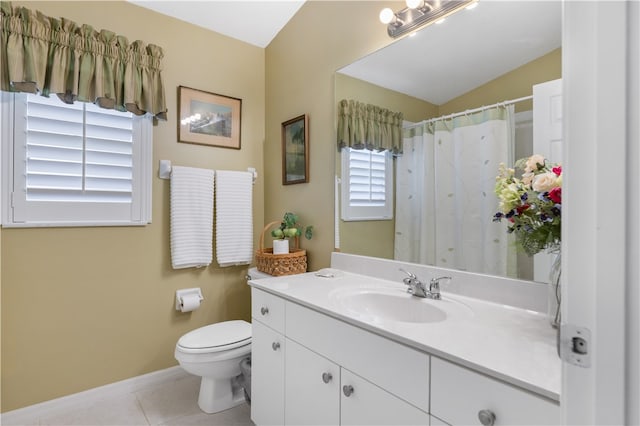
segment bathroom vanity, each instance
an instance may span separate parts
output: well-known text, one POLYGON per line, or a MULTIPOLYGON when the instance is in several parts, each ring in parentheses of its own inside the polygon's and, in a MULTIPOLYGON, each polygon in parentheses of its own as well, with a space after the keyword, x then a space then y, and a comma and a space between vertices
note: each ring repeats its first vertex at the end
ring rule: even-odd
MULTIPOLYGON (((381 266, 389 276, 397 276, 398 280, 387 279, 374 268, 368 268, 376 277, 340 268, 299 275, 250 281, 252 288, 252 419, 257 425, 344 424, 434 424, 560 424, 559 390, 560 386, 560 361, 555 354, 554 333, 543 314, 530 310, 443 291, 441 300, 421 299, 407 293, 395 262, 387 262, 381 266)), ((454 273, 453 280, 474 279, 462 273, 454 273)), ((419 268, 404 264, 406 269, 419 268)))

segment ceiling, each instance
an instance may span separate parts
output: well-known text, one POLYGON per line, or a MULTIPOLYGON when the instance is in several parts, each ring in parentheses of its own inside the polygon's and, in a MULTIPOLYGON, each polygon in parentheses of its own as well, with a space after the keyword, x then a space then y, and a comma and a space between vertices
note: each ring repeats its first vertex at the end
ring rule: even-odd
MULTIPOLYGON (((431 25, 419 31, 412 37, 406 37, 340 70, 344 74, 439 105, 467 92, 561 46, 561 0, 480 0, 476 9, 457 12, 440 25, 431 25)), ((184 0, 127 0, 132 3, 263 48, 267 46, 303 4, 306 0, 184 0)), ((377 21, 370 23, 383 31, 387 29, 377 21)))
MULTIPOLYGON (((406 37, 343 68, 338 72, 439 105, 465 93, 541 56, 561 46, 561 1, 481 0, 474 10, 462 10, 447 18, 442 24, 425 27, 412 37, 406 37)), ((386 31, 382 24, 380 31, 386 31)))
POLYGON ((260 47, 265 48, 303 4, 305 0, 283 0, 279 1, 263 0, 254 1, 242 0, 207 0, 203 1, 149 0, 127 0, 134 4, 225 35, 251 44, 260 47))

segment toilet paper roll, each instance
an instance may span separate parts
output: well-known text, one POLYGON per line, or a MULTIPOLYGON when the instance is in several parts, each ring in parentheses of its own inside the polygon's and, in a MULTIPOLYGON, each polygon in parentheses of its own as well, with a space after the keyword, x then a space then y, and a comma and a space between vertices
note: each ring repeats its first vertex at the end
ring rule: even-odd
POLYGON ((180 299, 180 308, 181 312, 190 312, 199 308, 201 301, 199 295, 195 294, 189 294, 191 295, 182 296, 180 299))

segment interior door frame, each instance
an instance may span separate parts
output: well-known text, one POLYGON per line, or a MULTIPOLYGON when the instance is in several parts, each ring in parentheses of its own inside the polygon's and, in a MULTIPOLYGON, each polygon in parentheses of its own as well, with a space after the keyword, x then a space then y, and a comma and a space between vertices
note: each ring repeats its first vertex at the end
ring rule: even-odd
POLYGON ((563 44, 562 61, 564 88, 564 168, 563 191, 562 322, 588 328, 592 337, 589 343, 591 368, 583 368, 563 363, 563 382, 561 400, 564 424, 636 424, 638 416, 638 358, 637 313, 640 303, 638 296, 638 165, 638 51, 638 5, 631 1, 569 1, 563 1, 563 44))

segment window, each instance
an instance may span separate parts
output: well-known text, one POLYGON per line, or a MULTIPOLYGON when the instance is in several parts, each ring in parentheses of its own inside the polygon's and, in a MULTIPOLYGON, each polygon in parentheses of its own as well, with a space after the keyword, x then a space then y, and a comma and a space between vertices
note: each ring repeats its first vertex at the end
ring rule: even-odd
POLYGON ((55 96, 47 97, 20 93, 2 93, 2 185, 3 197, 2 226, 30 227, 37 226, 80 226, 141 225, 151 222, 151 154, 152 130, 151 119, 113 110, 103 109, 89 103, 65 104, 55 96))
POLYGON ((388 151, 381 152, 366 150, 356 150, 349 148, 342 148, 342 219, 346 221, 381 220, 388 220, 393 218, 392 210, 393 202, 393 171, 392 154, 388 151))

